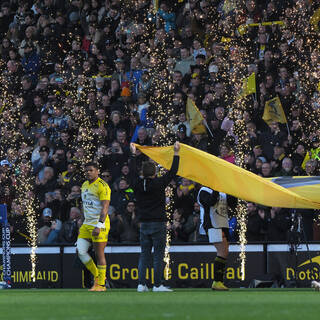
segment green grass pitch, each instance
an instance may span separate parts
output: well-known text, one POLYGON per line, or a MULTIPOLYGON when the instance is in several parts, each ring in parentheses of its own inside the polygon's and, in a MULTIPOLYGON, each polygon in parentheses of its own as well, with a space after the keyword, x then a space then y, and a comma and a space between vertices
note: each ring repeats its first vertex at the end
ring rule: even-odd
POLYGON ((114 320, 123 319, 129 320, 160 319, 184 319, 189 320, 222 319, 253 320, 270 319, 292 320, 320 319, 320 292, 315 292, 310 289, 233 289, 227 292, 214 292, 208 289, 178 289, 173 292, 165 293, 138 293, 134 290, 114 289, 104 292, 91 293, 86 290, 52 289, 48 290, 38 289, 25 289, 0 290, 0 319, 7 320, 13 319, 26 320, 103 320, 110 319, 114 320))

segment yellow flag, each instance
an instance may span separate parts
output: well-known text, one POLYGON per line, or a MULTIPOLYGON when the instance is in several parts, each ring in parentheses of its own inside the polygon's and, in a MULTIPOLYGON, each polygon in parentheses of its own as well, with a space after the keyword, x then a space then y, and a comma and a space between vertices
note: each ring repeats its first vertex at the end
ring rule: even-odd
POLYGON ((247 32, 248 28, 249 27, 245 24, 243 24, 238 27, 238 31, 241 36, 245 34, 247 32))
POLYGON ((244 79, 243 82, 243 84, 241 92, 241 96, 244 97, 250 94, 256 93, 256 82, 255 73, 253 72, 249 77, 244 79))
POLYGON ((221 42, 223 43, 227 43, 231 42, 231 38, 222 36, 221 38, 221 42))
POLYGON ((270 100, 266 101, 265 105, 264 112, 262 119, 268 124, 269 124, 274 121, 282 123, 287 123, 287 120, 280 100, 278 96, 270 100))
POLYGON ((225 15, 226 13, 226 16, 229 12, 235 9, 236 9, 236 1, 234 0, 225 0, 223 4, 222 9, 225 15))
MULTIPOLYGON (((320 177, 280 177, 269 179, 263 178, 255 174, 205 152, 181 143, 178 175, 189 179, 220 192, 223 192, 244 200, 262 204, 266 206, 288 208, 303 208, 320 209, 320 177)), ((165 168, 170 169, 173 157, 173 146, 163 147, 153 147, 136 145, 138 149, 165 168)))
POLYGON ((159 7, 159 0, 153 0, 153 9, 155 13, 158 11, 159 7))
POLYGON ((204 119, 201 113, 193 101, 189 98, 187 100, 186 111, 186 115, 188 122, 189 120, 191 131, 194 133, 204 133, 207 131, 202 123, 202 122, 204 119))
POLYGON ((319 27, 320 15, 320 8, 318 8, 314 13, 310 20, 310 24, 312 25, 314 30, 318 32, 320 31, 319 27))
POLYGON ((0 101, 0 115, 2 113, 7 105, 7 103, 5 99, 4 101, 0 101))
POLYGON ((229 50, 230 46, 230 42, 233 40, 231 38, 222 36, 221 40, 220 41, 223 45, 224 43, 224 48, 225 50, 229 50))

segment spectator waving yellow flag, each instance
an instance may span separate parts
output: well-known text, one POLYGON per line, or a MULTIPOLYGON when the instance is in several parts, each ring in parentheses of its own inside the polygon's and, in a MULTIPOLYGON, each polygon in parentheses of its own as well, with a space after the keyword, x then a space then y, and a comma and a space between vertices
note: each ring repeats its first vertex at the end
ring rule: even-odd
POLYGON ((270 100, 266 101, 265 105, 264 112, 262 119, 268 124, 275 121, 281 123, 287 123, 287 121, 281 102, 278 96, 270 100))
POLYGON ((204 119, 201 113, 193 101, 189 98, 187 99, 186 112, 186 117, 190 124, 190 128, 193 133, 204 133, 207 131, 206 130, 203 124, 202 125, 204 119))
MULTIPOLYGON (((320 209, 320 177, 280 177, 269 179, 263 178, 253 173, 203 151, 184 144, 180 144, 180 159, 178 175, 189 179, 211 188, 217 191, 226 193, 234 196, 238 198, 268 206, 274 207, 293 208, 305 208, 320 209)), ((155 147, 135 145, 138 149, 165 168, 169 169, 171 165, 173 154, 173 147, 155 147)))

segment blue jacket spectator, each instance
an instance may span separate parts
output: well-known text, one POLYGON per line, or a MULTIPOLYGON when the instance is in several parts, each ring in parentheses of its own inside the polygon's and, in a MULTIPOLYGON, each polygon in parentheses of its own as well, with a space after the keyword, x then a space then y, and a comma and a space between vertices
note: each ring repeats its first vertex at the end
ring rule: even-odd
POLYGON ((173 13, 168 12, 168 9, 165 3, 161 4, 160 8, 158 11, 159 16, 165 21, 165 31, 168 32, 171 30, 177 29, 176 28, 176 22, 175 24, 176 17, 175 13, 171 12, 173 13))
POLYGON ((40 57, 36 50, 32 45, 26 44, 26 45, 24 49, 25 54, 22 60, 22 64, 23 70, 25 74, 31 77, 33 83, 34 85, 37 81, 40 70, 40 65, 41 67, 40 61, 40 57))

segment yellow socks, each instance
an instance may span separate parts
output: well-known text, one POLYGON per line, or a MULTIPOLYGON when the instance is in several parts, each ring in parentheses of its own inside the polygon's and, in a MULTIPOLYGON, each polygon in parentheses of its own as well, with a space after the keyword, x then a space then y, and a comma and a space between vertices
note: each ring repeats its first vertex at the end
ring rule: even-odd
POLYGON ((103 286, 105 285, 106 271, 106 265, 97 265, 97 267, 92 259, 90 259, 85 265, 87 269, 91 272, 94 277, 95 281, 100 285, 103 286))
POLYGON ((93 274, 94 278, 97 278, 99 274, 99 272, 93 260, 91 258, 85 265, 88 270, 93 274))
POLYGON ((105 284, 106 274, 106 265, 99 265, 97 266, 98 274, 98 284, 102 286, 106 285, 105 284))

